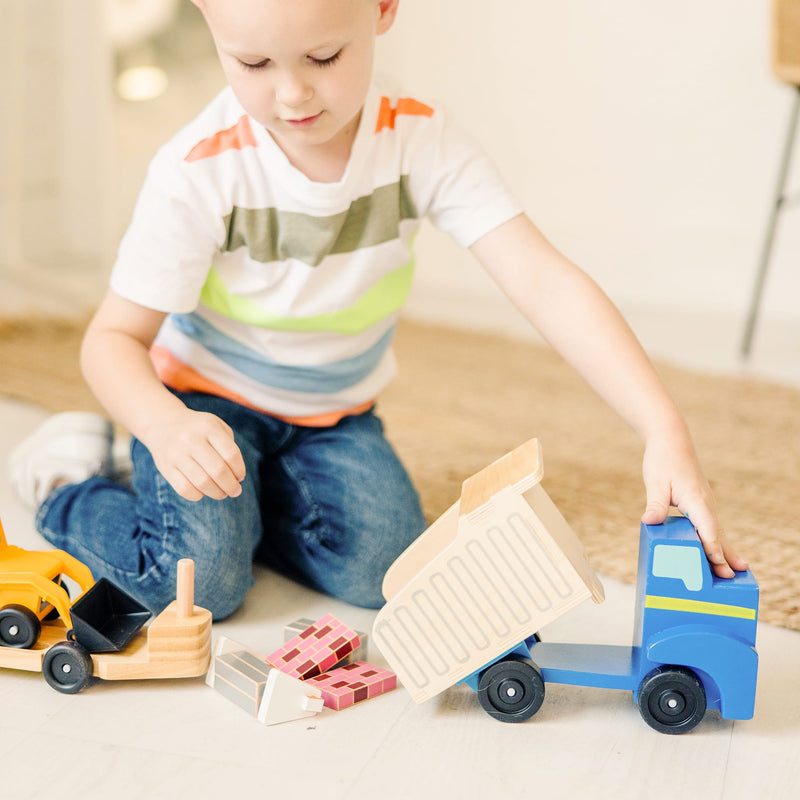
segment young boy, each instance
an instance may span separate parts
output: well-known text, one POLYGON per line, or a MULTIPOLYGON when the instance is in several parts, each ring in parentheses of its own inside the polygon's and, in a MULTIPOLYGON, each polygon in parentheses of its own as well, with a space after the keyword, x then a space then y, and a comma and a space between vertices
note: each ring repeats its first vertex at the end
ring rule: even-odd
POLYGON ((82 559, 98 577, 103 574, 156 610, 172 600, 175 562, 186 555, 196 560, 197 599, 219 619, 236 610, 252 582, 253 559, 353 604, 381 606, 380 584, 386 568, 425 527, 416 493, 383 434, 372 403, 395 372, 389 344, 413 271, 412 239, 424 216, 471 250, 526 317, 644 439, 645 522, 662 522, 672 504, 692 518, 719 577, 747 567, 727 544, 684 422, 633 335, 607 297, 586 275, 555 251, 518 207, 485 157, 450 125, 438 107, 378 89, 372 79, 374 42, 394 22, 399 0, 193 0, 205 16, 230 86, 156 155, 120 251, 108 292, 86 333, 81 359, 86 379, 112 417, 132 433, 133 488, 110 479, 110 424, 90 414, 51 418, 12 457, 12 477, 20 493, 40 505, 36 523, 46 539, 82 559))

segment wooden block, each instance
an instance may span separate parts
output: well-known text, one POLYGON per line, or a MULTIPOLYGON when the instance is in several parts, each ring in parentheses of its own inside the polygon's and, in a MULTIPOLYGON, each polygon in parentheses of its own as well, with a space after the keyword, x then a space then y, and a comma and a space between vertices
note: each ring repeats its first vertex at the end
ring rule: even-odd
POLYGON ((262 656, 225 637, 220 637, 215 648, 215 654, 206 678, 207 684, 255 717, 263 724, 270 725, 310 716, 319 712, 323 706, 322 691, 271 667, 262 656))
POLYGON ((305 680, 327 671, 360 645, 358 634, 331 615, 326 615, 286 643, 280 648, 267 656, 268 663, 286 674, 305 680))
POLYGON ((396 675, 389 671, 364 662, 358 662, 353 664, 337 669, 311 679, 306 682, 321 690, 325 706, 335 710, 339 710, 395 689, 397 685, 396 675))
POLYGON ((270 673, 258 716, 259 721, 266 725, 270 725, 312 716, 323 709, 323 700, 321 691, 318 687, 313 687, 276 669, 272 669, 270 673))
MULTIPOLYGON (((359 661, 368 661, 368 633, 356 630, 355 632, 359 639, 359 645, 353 651, 348 654, 340 661, 333 665, 332 670, 359 661)), ((291 623, 287 624, 284 628, 284 642, 285 644, 314 624, 314 621, 309 618, 301 618, 291 623)))
POLYGON ((218 656, 215 660, 215 681, 214 688, 253 716, 257 716, 264 694, 270 669, 266 661, 245 650, 218 656))
POLYGON ((302 633, 315 623, 311 618, 300 618, 284 626, 284 642, 285 644, 295 637, 302 633))

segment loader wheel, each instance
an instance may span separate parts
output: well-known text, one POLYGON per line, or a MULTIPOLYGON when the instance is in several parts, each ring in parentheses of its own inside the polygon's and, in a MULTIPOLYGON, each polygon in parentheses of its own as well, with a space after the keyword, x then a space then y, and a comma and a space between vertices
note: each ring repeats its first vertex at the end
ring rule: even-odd
POLYGON ((52 646, 44 656, 42 672, 47 683, 57 691, 67 694, 74 694, 79 692, 88 685, 93 675, 93 663, 89 652, 81 645, 75 642, 67 641, 52 646))
POLYGON ((690 731, 702 720, 706 710, 706 696, 702 684, 695 674, 687 669, 676 667, 662 667, 655 670, 645 677, 640 686, 638 704, 641 715, 647 724, 661 733, 680 734, 690 731))
POLYGON ((503 722, 522 722, 534 715, 540 708, 544 699, 545 687, 541 672, 534 662, 516 653, 512 653, 502 660, 490 665, 480 676, 478 687, 478 694, 481 705, 486 712, 496 719, 503 722))
POLYGON ((0 609, 0 644, 7 647, 26 649, 31 647, 38 641, 41 631, 41 624, 37 616, 29 609, 23 605, 12 604, 0 609))

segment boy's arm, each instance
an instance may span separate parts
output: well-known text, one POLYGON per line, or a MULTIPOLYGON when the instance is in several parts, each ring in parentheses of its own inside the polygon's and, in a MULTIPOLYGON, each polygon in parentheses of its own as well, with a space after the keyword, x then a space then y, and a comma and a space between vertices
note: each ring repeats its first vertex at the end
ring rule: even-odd
POLYGON ((189 500, 198 500, 205 496, 220 499, 239 495, 245 472, 244 462, 229 425, 214 415, 190 410, 161 383, 150 361, 149 349, 166 315, 127 300, 109 290, 88 327, 81 350, 81 366, 87 381, 100 402, 112 416, 148 448, 160 472, 179 494, 189 500))
POLYGON ((672 504, 693 521, 717 576, 730 577, 747 566, 728 543, 716 513, 714 497, 700 467, 686 424, 644 351, 618 310, 595 282, 552 247, 526 215, 519 215, 479 239, 470 249, 512 301, 545 338, 587 381, 601 397, 636 431, 645 443, 643 471, 648 500, 642 520, 650 525, 663 522, 672 504))

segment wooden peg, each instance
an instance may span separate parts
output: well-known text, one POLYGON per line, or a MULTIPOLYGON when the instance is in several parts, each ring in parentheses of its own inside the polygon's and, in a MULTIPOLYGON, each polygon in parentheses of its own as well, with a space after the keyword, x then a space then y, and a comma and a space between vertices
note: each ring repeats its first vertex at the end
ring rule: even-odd
POLYGON ((192 616, 194 609, 194 560, 186 558, 179 561, 177 567, 177 586, 176 590, 177 618, 184 619, 192 616))

